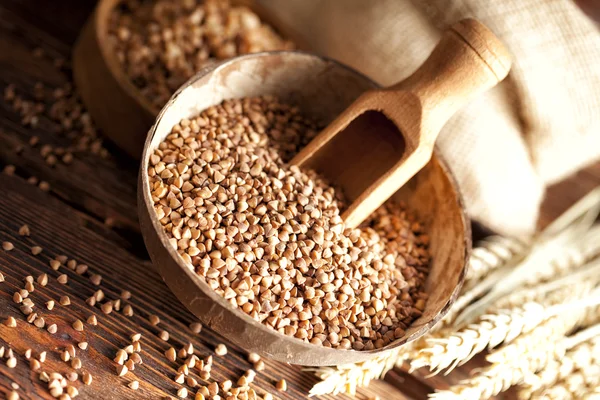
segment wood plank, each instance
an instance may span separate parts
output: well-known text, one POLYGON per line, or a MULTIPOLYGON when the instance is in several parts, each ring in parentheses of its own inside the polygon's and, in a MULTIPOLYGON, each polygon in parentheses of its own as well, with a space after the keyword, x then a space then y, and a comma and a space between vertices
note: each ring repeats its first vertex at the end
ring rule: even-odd
MULTIPOLYGON (((179 304, 150 263, 139 259, 87 227, 87 221, 58 199, 25 182, 20 177, 0 175, 0 226, 0 241, 11 241, 16 247, 11 251, 0 251, 0 270, 7 280, 0 284, 0 318, 14 316, 19 321, 16 329, 0 324, 0 343, 17 351, 19 363, 14 371, 1 365, 0 390, 7 391, 12 380, 17 382, 29 398, 49 398, 21 355, 30 347, 35 355, 44 350, 48 351, 48 359, 43 366, 43 370, 65 372, 73 369, 59 359, 58 352, 66 346, 84 340, 90 343, 88 351, 77 351, 83 362, 83 370, 91 372, 95 381, 90 387, 77 384, 83 398, 134 399, 173 395, 179 386, 172 381, 179 364, 168 362, 163 354, 172 345, 177 351, 191 340, 200 357, 212 354, 215 346, 225 340, 205 327, 200 335, 194 335, 187 326, 196 319, 179 304), (28 274, 36 278, 42 273, 47 273, 51 280, 45 288, 35 284, 36 290, 29 295, 36 305, 34 309, 50 323, 58 324, 58 333, 53 335, 26 322, 17 305, 11 301, 14 291, 24 287, 24 279, 28 274), (112 360, 117 350, 130 343, 128 337, 134 333, 141 333, 143 365, 137 367, 133 373, 121 378, 115 375, 115 364, 112 360), (125 317, 121 311, 104 315, 97 304, 93 309, 84 302, 99 288, 103 290, 107 299, 116 300, 124 288, 132 292, 132 299, 123 303, 132 305, 135 313, 133 317, 125 317), (89 266, 89 272, 82 277, 64 266, 57 272, 49 268, 49 259, 62 254, 89 266), (77 332, 70 326, 77 318, 84 321, 92 313, 98 317, 98 327, 85 324, 84 332, 77 332), (51 311, 45 310, 44 303, 50 299, 57 300, 67 294, 71 300, 70 306, 57 306, 51 311), (90 273, 98 273, 104 276, 99 287, 89 281, 90 273), (31 237, 18 236, 18 228, 27 223, 31 230, 31 237), (162 328, 168 330, 171 335, 168 344, 156 336, 162 328), (136 376, 142 388, 136 392, 126 386, 136 376), (161 322, 160 326, 153 326, 147 321, 150 314, 159 315, 161 322), (67 285, 60 285, 55 278, 65 272, 69 278, 67 285), (30 249, 34 245, 42 246, 43 252, 37 256, 32 255, 30 249)), ((317 379, 311 374, 302 372, 301 368, 266 360, 267 370, 258 374, 255 387, 275 393, 274 382, 281 377, 287 379, 289 390, 280 398, 302 399, 317 379)), ((243 350, 230 345, 228 355, 222 358, 216 357, 211 377, 218 380, 237 379, 249 366, 243 350)), ((382 399, 406 399, 388 384, 382 386, 378 384, 361 393, 365 395, 378 393, 382 399), (385 387, 385 392, 377 392, 380 387, 385 387)), ((194 371, 193 376, 201 380, 194 371)), ((332 395, 322 399, 333 399, 332 395)))
MULTIPOLYGON (((3 144, 0 148, 0 159, 3 165, 13 164, 18 166, 17 173, 24 177, 34 176, 50 183, 53 194, 77 209, 101 221, 109 219, 114 223, 125 244, 141 254, 145 252, 139 239, 136 206, 137 164, 108 143, 112 157, 105 159, 89 151, 75 151, 73 164, 67 165, 59 162, 54 166, 48 165, 39 153, 43 145, 66 148, 73 145, 75 140, 63 134, 57 134, 58 123, 42 116, 36 128, 22 126, 20 115, 3 99, 0 103, 0 140, 3 144), (39 137, 39 142, 35 147, 28 144, 33 136, 39 137), (18 155, 17 149, 24 149, 18 155)), ((54 58, 69 56, 70 46, 47 37, 43 40, 38 40, 41 34, 29 23, 11 10, 0 8, 0 86, 15 85, 17 94, 28 100, 35 99, 35 83, 42 82, 47 88, 47 93, 70 82, 69 72, 54 67, 54 58), (40 58, 33 55, 33 49, 42 45, 46 56, 40 58)), ((52 101, 47 101, 46 108, 52 106, 52 101)))
MULTIPOLYGON (((221 339, 208 329, 196 338, 186 326, 194 317, 180 306, 148 261, 137 226, 136 201, 135 196, 137 165, 113 147, 114 157, 107 160, 89 152, 77 153, 73 164, 49 167, 39 153, 41 144, 67 147, 73 140, 55 133, 55 123, 44 119, 37 128, 22 127, 20 116, 5 102, 0 100, 0 168, 10 163, 17 166, 17 177, 0 176, 0 241, 8 237, 18 246, 14 251, 7 253, 0 250, 0 271, 8 275, 7 281, 0 284, 0 319, 10 314, 20 316, 17 329, 0 325, 0 345, 10 345, 21 354, 30 346, 35 354, 50 346, 52 351, 43 367, 64 372, 70 367, 59 360, 57 350, 84 337, 92 344, 87 352, 80 351, 85 367, 93 370, 95 380, 93 386, 81 388, 82 398, 158 398, 165 394, 174 395, 176 386, 170 379, 175 373, 175 364, 169 363, 162 354, 168 346, 155 336, 159 329, 147 323, 147 315, 155 313, 170 326, 171 343, 179 347, 191 339, 202 355, 207 355, 221 339), (48 257, 63 253, 76 258, 104 276, 101 286, 110 299, 117 298, 123 281, 132 286, 132 301, 136 314, 130 318, 114 312, 106 317, 96 308, 95 312, 101 322, 98 327, 88 327, 81 334, 70 327, 75 317, 86 318, 90 310, 83 300, 97 289, 87 279, 68 271, 70 281, 66 288, 53 281, 47 287, 36 290, 31 296, 50 322, 60 325, 59 334, 51 335, 23 321, 17 306, 11 300, 13 291, 23 285, 23 276, 48 272, 48 257), (128 343, 127 337, 136 330, 143 334, 142 345, 145 364, 134 371, 142 384, 137 393, 125 386, 134 377, 117 378, 112 359, 117 349, 128 343), (73 305, 47 312, 41 303, 51 298, 55 300, 67 293, 72 293, 73 305), (51 190, 48 194, 22 181, 32 175, 51 183, 51 190), (33 237, 24 240, 15 233, 22 222, 30 223, 33 237), (35 258, 27 248, 34 244, 43 245, 44 252, 35 258), (40 145, 34 148, 27 144, 33 135, 40 137, 40 145), (116 220, 116 227, 112 229, 103 222, 108 218, 116 220), (14 150, 19 147, 25 148, 19 156, 14 150)), ((0 6, 0 87, 15 83, 17 90, 27 98, 34 98, 35 83, 42 82, 50 88, 60 87, 69 81, 70 71, 54 67, 54 59, 68 59, 79 30, 95 4, 94 0, 72 0, 40 2, 33 0, 4 0, 0 6), (40 46, 47 57, 36 58, 31 51, 40 46)), ((426 371, 419 371, 412 375, 400 369, 390 372, 384 381, 373 382, 370 388, 360 391, 359 398, 378 395, 382 399, 424 399, 433 387, 445 388, 468 375, 469 370, 483 364, 476 360, 447 375, 425 380, 426 371)), ((540 226, 544 226, 580 197, 600 182, 600 162, 550 189, 540 217, 540 226)), ((302 399, 317 378, 295 367, 267 361, 267 371, 258 375, 257 386, 274 392, 273 381, 280 376, 287 379, 291 390, 279 398, 302 399)), ((45 386, 39 383, 21 355, 17 368, 11 370, 1 363, 0 392, 7 392, 12 381, 19 382, 22 398, 47 398, 45 386)), ((234 348, 214 370, 214 376, 219 378, 239 376, 248 365, 241 349, 234 348)), ((59 274, 51 271, 53 278, 59 274)))

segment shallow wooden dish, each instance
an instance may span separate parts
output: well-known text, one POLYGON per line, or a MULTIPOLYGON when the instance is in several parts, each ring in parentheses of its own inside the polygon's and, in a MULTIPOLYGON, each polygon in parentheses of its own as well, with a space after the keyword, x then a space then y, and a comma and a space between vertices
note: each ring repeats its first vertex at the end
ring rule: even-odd
POLYGON ((155 214, 149 189, 147 173, 149 157, 175 124, 183 118, 197 115, 200 111, 225 99, 272 94, 297 104, 308 115, 328 122, 351 103, 363 91, 376 87, 375 83, 352 69, 330 60, 300 52, 275 52, 242 56, 205 69, 185 84, 170 100, 160 113, 146 140, 141 164, 138 191, 138 205, 141 228, 150 255, 165 281, 181 302, 204 323, 244 349, 281 361, 304 365, 332 365, 366 360, 421 336, 443 317, 455 300, 462 284, 471 247, 471 235, 462 200, 453 178, 441 159, 435 154, 425 168, 404 186, 395 196, 404 199, 424 223, 431 240, 430 248, 433 260, 427 286, 430 297, 422 316, 411 325, 404 336, 383 349, 369 351, 337 350, 306 343, 294 338, 283 335, 261 324, 242 312, 235 309, 198 277, 193 269, 187 266, 171 246, 155 214))
MULTIPOLYGON (((86 23, 74 47, 73 58, 73 73, 77 89, 94 121, 106 136, 133 157, 140 158, 148 129, 154 122, 160 110, 148 101, 131 81, 122 68, 109 43, 108 26, 110 13, 122 0, 100 0, 95 10, 86 23)), ((249 6, 265 23, 270 25, 285 38, 292 40, 300 48, 307 50, 299 41, 298 36, 283 25, 266 10, 251 0, 232 0, 232 4, 249 6)))

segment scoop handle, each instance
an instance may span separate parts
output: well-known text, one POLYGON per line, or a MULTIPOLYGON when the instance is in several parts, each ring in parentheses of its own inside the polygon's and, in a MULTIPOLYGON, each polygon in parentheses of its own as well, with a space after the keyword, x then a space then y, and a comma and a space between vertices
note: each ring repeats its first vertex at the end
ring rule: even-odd
POLYGON ((431 137, 422 137, 421 141, 430 142, 432 146, 441 128, 454 113, 476 96, 489 89, 506 77, 511 67, 511 55, 501 41, 484 25, 473 19, 465 19, 456 23, 445 31, 441 39, 428 58, 411 76, 397 84, 387 88, 386 91, 395 91, 410 92, 418 98, 422 108, 422 122, 421 132, 431 137))

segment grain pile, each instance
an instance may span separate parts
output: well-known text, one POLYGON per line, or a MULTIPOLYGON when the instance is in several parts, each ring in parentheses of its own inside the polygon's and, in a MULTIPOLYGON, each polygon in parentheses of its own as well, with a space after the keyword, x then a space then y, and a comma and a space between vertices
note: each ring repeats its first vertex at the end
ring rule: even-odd
POLYGON ((253 12, 244 6, 232 6, 229 1, 217 0, 151 0, 141 1, 124 0, 112 13, 109 25, 109 33, 115 53, 125 72, 148 100, 156 107, 161 108, 177 88, 211 61, 226 59, 242 54, 264 51, 288 49, 292 48, 291 43, 282 39, 253 12))
POLYGON ((428 268, 427 236, 420 225, 401 205, 390 203, 381 207, 361 229, 346 230, 340 216, 344 201, 332 188, 312 171, 302 171, 284 164, 304 145, 314 137, 319 127, 315 122, 303 117, 300 110, 271 97, 229 100, 209 108, 191 120, 183 119, 151 155, 148 171, 155 211, 173 246, 210 286, 233 305, 257 320, 281 333, 315 344, 336 348, 358 350, 380 348, 403 336, 408 325, 422 313, 427 297, 423 287, 428 268))

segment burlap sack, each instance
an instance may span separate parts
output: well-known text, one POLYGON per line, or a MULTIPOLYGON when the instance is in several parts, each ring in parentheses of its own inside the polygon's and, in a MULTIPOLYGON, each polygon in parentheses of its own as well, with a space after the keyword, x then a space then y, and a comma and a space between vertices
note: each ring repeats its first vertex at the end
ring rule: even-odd
POLYGON ((487 226, 501 233, 515 235, 531 234, 534 230, 545 186, 564 177, 600 156, 600 35, 596 28, 570 0, 358 0, 258 0, 291 28, 315 51, 342 61, 387 86, 408 76, 427 56, 437 41, 442 29, 463 17, 474 17, 487 25, 503 40, 514 55, 514 64, 509 77, 499 86, 473 102, 447 124, 438 141, 439 147, 458 179, 471 215, 487 226))

